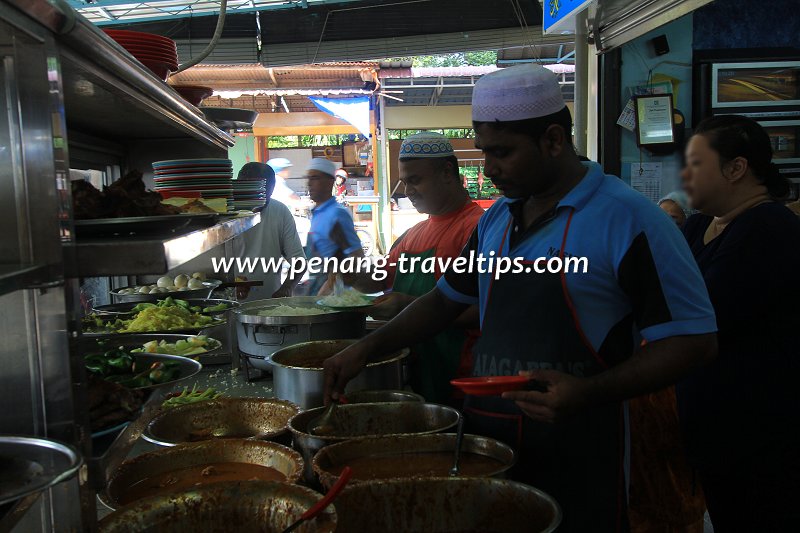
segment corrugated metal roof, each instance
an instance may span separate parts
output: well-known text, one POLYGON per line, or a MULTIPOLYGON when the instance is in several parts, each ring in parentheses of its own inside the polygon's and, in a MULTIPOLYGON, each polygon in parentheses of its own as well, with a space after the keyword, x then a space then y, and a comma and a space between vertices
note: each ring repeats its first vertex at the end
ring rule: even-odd
MULTIPOLYGON (((69 4, 90 21, 98 25, 104 25, 139 22, 149 22, 187 17, 217 15, 220 11, 220 0, 149 0, 142 2, 127 0, 67 0, 69 4)), ((342 4, 358 0, 228 0, 226 13, 231 15, 251 12, 302 7, 329 4, 342 4)))
POLYGON ((178 84, 191 84, 208 86, 218 90, 249 90, 253 91, 279 89, 360 89, 364 85, 360 73, 363 69, 376 65, 375 63, 352 63, 350 64, 325 64, 290 67, 266 68, 258 64, 232 66, 228 65, 199 65, 171 77, 171 82, 178 84))
POLYGON ((271 96, 353 96, 362 96, 374 94, 370 91, 355 89, 337 89, 321 88, 319 89, 268 89, 249 91, 215 91, 214 94, 224 99, 238 98, 242 96, 252 96, 256 95, 271 96))
MULTIPOLYGON (((223 38, 209 57, 203 63, 208 64, 251 64, 260 62, 266 66, 279 67, 302 65, 334 61, 338 62, 349 61, 372 63, 386 57, 403 57, 444 54, 468 51, 496 50, 523 45, 532 42, 537 46, 551 42, 563 42, 563 36, 542 36, 540 27, 531 27, 527 32, 519 28, 509 28, 429 35, 334 41, 266 44, 259 56, 254 38, 223 38)), ((180 57, 187 60, 204 49, 210 39, 176 39, 180 57)))

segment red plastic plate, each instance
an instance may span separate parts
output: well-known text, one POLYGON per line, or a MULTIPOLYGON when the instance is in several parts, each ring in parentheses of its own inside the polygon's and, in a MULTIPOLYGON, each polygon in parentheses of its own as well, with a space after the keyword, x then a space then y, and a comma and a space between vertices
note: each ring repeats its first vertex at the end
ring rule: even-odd
POLYGON ((166 53, 177 54, 177 48, 173 45, 151 42, 135 41, 120 39, 115 41, 126 48, 131 48, 152 51, 162 52, 166 53))
POLYGON ((138 49, 127 49, 129 53, 138 59, 144 57, 144 58, 155 59, 177 64, 178 63, 177 56, 174 54, 137 50, 138 49))
POLYGON ((530 378, 523 376, 490 376, 488 377, 483 377, 463 378, 451 380, 451 384, 459 389, 466 394, 477 396, 500 396, 503 392, 521 390, 531 381, 530 378))
POLYGON ((126 30, 114 30, 111 29, 103 31, 113 39, 119 38, 131 42, 141 41, 144 42, 156 42, 175 46, 175 41, 169 38, 160 35, 149 33, 126 30))
POLYGON ((177 70, 177 66, 174 66, 164 62, 158 61, 153 61, 145 59, 141 59, 137 58, 141 63, 155 74, 159 78, 166 82, 169 77, 170 73, 177 70))
POLYGON ((178 62, 173 59, 169 59, 161 57, 148 54, 132 54, 137 60, 143 63, 146 61, 153 62, 158 62, 163 63, 169 66, 174 70, 177 70, 178 66, 178 62))

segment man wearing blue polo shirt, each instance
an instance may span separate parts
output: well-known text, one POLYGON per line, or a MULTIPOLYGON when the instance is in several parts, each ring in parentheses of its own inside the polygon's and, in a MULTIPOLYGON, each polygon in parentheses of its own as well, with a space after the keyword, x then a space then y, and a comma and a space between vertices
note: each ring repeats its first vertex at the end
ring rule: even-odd
POLYGON ((516 275, 447 270, 433 291, 418 299, 390 323, 326 362, 326 401, 340 396, 346 383, 372 358, 439 332, 471 304, 480 304, 481 338, 475 349, 474 376, 529 375, 531 389, 484 397, 468 396, 465 408, 469 431, 500 439, 516 448, 519 460, 512 477, 552 494, 564 510, 561 533, 626 531, 625 399, 666 387, 716 355, 715 318, 703 280, 678 229, 657 207, 594 163, 580 163, 570 140, 571 120, 555 76, 539 65, 528 64, 502 70, 479 79, 472 96, 476 146, 485 153, 485 173, 506 196, 483 216, 462 256, 520 258, 525 269, 516 275), (588 271, 536 273, 544 259, 587 258, 588 271))
MULTIPOLYGON (((316 205, 312 211, 311 226, 308 237, 309 255, 313 257, 343 259, 347 257, 363 257, 363 252, 360 240, 356 233, 351 215, 345 208, 338 204, 333 194, 333 185, 335 180, 336 164, 326 158, 313 158, 310 163, 306 176, 309 195, 316 205)), ((324 294, 330 291, 331 283, 327 283, 325 273, 316 277, 311 289, 311 294, 324 294)))

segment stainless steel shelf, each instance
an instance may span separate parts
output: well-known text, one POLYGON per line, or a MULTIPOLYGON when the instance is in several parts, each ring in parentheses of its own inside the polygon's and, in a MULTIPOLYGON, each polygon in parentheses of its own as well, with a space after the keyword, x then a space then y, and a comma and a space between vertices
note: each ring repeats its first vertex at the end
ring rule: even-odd
POLYGON ((12 0, 13 4, 56 34, 59 45, 63 82, 65 110, 68 128, 117 140, 192 137, 223 150, 234 145, 234 139, 205 118, 201 111, 187 102, 170 87, 140 63, 123 48, 61 0, 50 2, 43 0, 12 0))
POLYGON ((0 295, 42 284, 44 280, 48 280, 50 275, 48 268, 44 265, 0 264, 0 295))
POLYGON ((76 256, 74 269, 67 266, 67 277, 74 277, 143 275, 148 274, 161 274, 173 269, 237 236, 260 222, 260 213, 247 217, 233 218, 210 227, 166 237, 114 238, 82 239, 68 246, 74 249, 76 256))

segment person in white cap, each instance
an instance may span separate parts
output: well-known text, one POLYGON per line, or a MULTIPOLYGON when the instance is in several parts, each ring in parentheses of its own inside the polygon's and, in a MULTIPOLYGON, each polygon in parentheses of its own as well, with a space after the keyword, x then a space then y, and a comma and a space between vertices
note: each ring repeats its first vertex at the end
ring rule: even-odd
POLYGON ((286 181, 289 177, 290 169, 293 165, 287 158, 273 158, 266 163, 274 170, 276 178, 276 183, 272 198, 281 202, 289 207, 293 212, 301 203, 301 199, 298 194, 288 186, 286 181))
MULTIPOLYGON (((440 264, 433 271, 424 272, 420 269, 398 269, 393 266, 416 257, 423 261, 430 257, 453 260, 459 255, 483 213, 483 209, 470 200, 459 174, 458 161, 449 139, 440 133, 424 131, 405 138, 401 145, 399 157, 399 178, 405 189, 405 193, 418 211, 431 215, 428 219, 415 225, 396 240, 391 248, 386 269, 387 279, 375 282, 369 275, 362 276, 353 283, 356 288, 364 292, 377 292, 392 289, 389 293, 377 299, 369 314, 376 319, 390 320, 416 299, 433 289, 443 272, 440 264)), ((413 346, 410 379, 412 389, 430 402, 452 404, 458 394, 449 383, 453 378, 467 376, 471 371, 471 348, 477 337, 477 331, 465 331, 477 325, 477 314, 474 307, 457 324, 436 336, 413 346)))
MULTIPOLYGON (((327 258, 335 257, 341 260, 347 257, 363 257, 363 251, 360 240, 356 234, 352 217, 349 211, 340 205, 333 196, 333 187, 337 166, 334 162, 324 158, 315 158, 310 161, 306 176, 309 194, 315 205, 312 211, 310 231, 308 237, 309 256, 327 258)), ((321 276, 317 275, 312 282, 311 293, 326 294, 332 288, 327 275, 321 276)))
POLYGON ((480 305, 481 336, 474 350, 473 374, 478 377, 517 375, 528 377, 527 389, 504 393, 500 396, 467 396, 464 409, 469 432, 496 438, 515 447, 518 461, 510 476, 550 493, 563 508, 562 533, 614 532, 627 530, 625 452, 625 399, 666 387, 717 356, 715 316, 702 277, 678 228, 656 205, 592 162, 581 163, 571 142, 571 119, 555 75, 539 65, 526 63, 481 77, 474 88, 472 112, 476 147, 485 154, 485 173, 504 194, 482 217, 461 257, 519 259, 525 267, 520 273, 499 275, 489 269, 449 269, 439 280, 436 288, 418 299, 385 326, 325 362, 325 401, 338 398, 345 386, 370 359, 425 339, 451 324, 470 304, 480 305))

